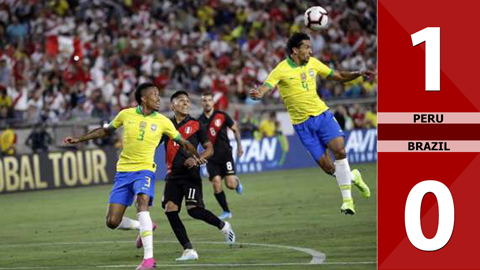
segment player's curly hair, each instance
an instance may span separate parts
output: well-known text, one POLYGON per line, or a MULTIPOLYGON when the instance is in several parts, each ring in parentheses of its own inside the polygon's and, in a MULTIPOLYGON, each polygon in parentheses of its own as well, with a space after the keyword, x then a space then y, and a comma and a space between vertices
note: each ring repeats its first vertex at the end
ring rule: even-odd
POLYGON ((141 98, 144 93, 148 88, 153 87, 157 88, 156 87, 153 83, 147 82, 143 83, 142 83, 136 87, 135 94, 135 99, 139 106, 140 105, 142 104, 142 102, 141 98))
POLYGON ((290 57, 293 52, 293 48, 297 48, 300 47, 302 41, 305 40, 310 40, 310 37, 306 34, 302 32, 299 32, 295 33, 288 39, 287 44, 287 52, 290 57))

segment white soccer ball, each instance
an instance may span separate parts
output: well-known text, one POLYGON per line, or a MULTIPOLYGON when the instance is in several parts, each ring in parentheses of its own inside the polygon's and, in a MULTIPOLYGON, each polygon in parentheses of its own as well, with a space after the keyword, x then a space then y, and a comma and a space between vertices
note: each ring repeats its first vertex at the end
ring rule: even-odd
POLYGON ((304 19, 305 25, 309 28, 313 30, 320 30, 327 27, 328 21, 328 14, 326 10, 323 7, 319 6, 313 6, 315 7, 311 7, 305 12, 304 19))

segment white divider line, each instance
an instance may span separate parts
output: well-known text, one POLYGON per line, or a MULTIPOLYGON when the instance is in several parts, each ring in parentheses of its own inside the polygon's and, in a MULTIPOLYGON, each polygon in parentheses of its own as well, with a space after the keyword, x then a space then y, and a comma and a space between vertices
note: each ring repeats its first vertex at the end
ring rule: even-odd
MULTIPOLYGON (((377 114, 378 119, 378 123, 383 124, 391 123, 392 124, 414 124, 414 115, 426 115, 428 121, 428 115, 432 115, 435 121, 440 120, 440 116, 442 116, 442 124, 480 124, 480 113, 458 112, 460 113, 452 112, 444 112, 446 113, 438 112, 431 112, 427 113, 425 112, 421 113, 409 112, 401 112, 396 113, 382 112, 377 114)), ((420 119, 415 123, 421 123, 420 119)))

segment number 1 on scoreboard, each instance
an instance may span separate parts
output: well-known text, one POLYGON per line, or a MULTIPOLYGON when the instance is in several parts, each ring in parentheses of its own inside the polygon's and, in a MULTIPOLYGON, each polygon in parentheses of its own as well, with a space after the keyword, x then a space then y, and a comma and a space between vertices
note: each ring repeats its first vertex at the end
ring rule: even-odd
POLYGON ((426 91, 440 91, 440 27, 427 27, 411 35, 413 46, 426 42, 425 58, 426 64, 426 91))

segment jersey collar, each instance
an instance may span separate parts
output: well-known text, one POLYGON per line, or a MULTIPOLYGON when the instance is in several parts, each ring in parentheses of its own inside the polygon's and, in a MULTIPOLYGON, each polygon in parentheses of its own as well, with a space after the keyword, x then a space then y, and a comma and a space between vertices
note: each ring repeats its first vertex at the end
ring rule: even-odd
MULTIPOLYGON (((291 56, 287 56, 287 60, 286 58, 288 65, 289 63, 289 66, 293 68, 299 67, 301 67, 297 65, 290 57, 291 56)), ((306 64, 305 65, 301 65, 301 66, 305 66, 306 64)))
POLYGON ((147 115, 144 115, 141 109, 141 106, 137 106, 136 110, 136 114, 137 113, 141 115, 146 117, 151 116, 155 116, 159 113, 155 111, 154 110, 151 114, 147 115))
POLYGON ((182 126, 189 121, 193 119, 192 118, 190 115, 185 116, 187 117, 179 123, 177 123, 175 116, 175 114, 171 119, 172 122, 174 123, 175 127, 179 127, 182 126))
POLYGON ((208 120, 209 120, 215 115, 216 111, 217 110, 213 110, 213 111, 210 117, 207 117, 206 113, 204 112, 203 111, 203 116, 208 120))

